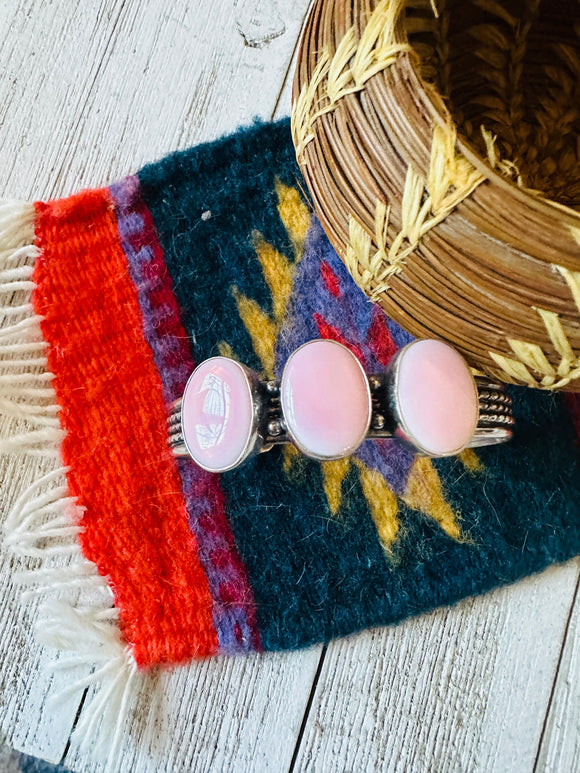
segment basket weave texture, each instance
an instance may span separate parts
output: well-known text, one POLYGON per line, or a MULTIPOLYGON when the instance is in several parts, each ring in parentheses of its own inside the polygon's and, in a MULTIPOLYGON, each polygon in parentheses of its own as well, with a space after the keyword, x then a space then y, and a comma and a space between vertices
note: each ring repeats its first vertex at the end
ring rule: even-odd
POLYGON ((457 347, 475 369, 502 380, 541 388, 580 391, 580 4, 574 0, 436 0, 316 0, 302 38, 294 85, 292 127, 296 153, 317 213, 331 241, 363 291, 415 336, 443 338, 457 347))

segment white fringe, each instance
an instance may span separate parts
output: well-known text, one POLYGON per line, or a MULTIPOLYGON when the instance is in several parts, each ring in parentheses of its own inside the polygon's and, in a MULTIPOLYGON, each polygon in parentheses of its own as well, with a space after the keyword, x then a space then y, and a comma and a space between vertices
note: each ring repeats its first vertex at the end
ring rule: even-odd
POLYGON ((48 616, 38 628, 39 638, 46 644, 67 654, 53 664, 55 670, 73 670, 90 663, 92 670, 88 675, 75 681, 50 701, 56 710, 67 697, 81 690, 90 689, 90 702, 86 704, 72 738, 80 750, 101 759, 106 759, 105 772, 112 773, 118 769, 117 763, 126 720, 137 703, 142 686, 142 679, 129 649, 121 640, 117 623, 117 611, 111 607, 74 607, 67 603, 54 600, 46 605, 48 616))
POLYGON ((9 436, 0 438, 0 453, 15 453, 36 456, 48 454, 58 448, 63 438, 58 419, 59 406, 56 402, 54 391, 50 386, 53 376, 47 369, 46 344, 42 338, 39 317, 35 314, 31 301, 34 266, 39 251, 34 244, 35 209, 32 205, 20 202, 0 202, 0 411, 3 415, 26 423, 26 431, 12 431, 9 436))
POLYGON ((15 453, 55 460, 53 469, 36 480, 18 498, 4 524, 5 542, 14 554, 32 564, 15 578, 24 586, 23 601, 40 596, 45 614, 38 625, 38 636, 45 644, 67 654, 54 664, 56 670, 86 668, 91 672, 51 700, 58 706, 72 692, 89 688, 89 697, 73 737, 84 752, 91 746, 92 753, 107 760, 106 771, 115 771, 125 722, 137 700, 141 679, 131 652, 121 639, 111 590, 94 565, 83 556, 78 543, 82 510, 68 492, 65 469, 60 460, 60 447, 64 435, 59 422, 59 408, 51 382, 54 376, 48 371, 47 346, 41 335, 41 319, 35 314, 32 302, 34 264, 39 252, 34 244, 35 210, 31 204, 0 201, 0 413, 6 418, 7 434, 0 437, 0 453, 15 453))

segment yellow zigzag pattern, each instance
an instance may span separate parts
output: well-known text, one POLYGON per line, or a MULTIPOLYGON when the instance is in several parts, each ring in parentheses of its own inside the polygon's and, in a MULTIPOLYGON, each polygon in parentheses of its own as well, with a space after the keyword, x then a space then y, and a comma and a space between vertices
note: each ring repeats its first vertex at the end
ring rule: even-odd
MULTIPOLYGON (((272 296, 272 313, 268 314, 253 300, 242 294, 236 287, 232 288, 240 316, 252 340, 254 350, 261 361, 265 376, 270 379, 274 374, 275 343, 283 322, 292 289, 294 267, 302 258, 307 231, 310 223, 310 213, 301 200, 297 190, 277 182, 276 189, 279 201, 278 211, 296 251, 294 264, 267 242, 259 232, 254 233, 254 244, 264 277, 272 296)), ((389 555, 400 530, 399 511, 399 500, 380 473, 370 469, 360 460, 354 457, 321 463, 323 486, 331 515, 339 517, 343 495, 343 482, 353 466, 357 469, 361 486, 383 547, 389 555)), ((408 505, 435 520, 446 533, 454 539, 461 539, 461 533, 457 517, 445 498, 438 475, 430 460, 418 457, 410 474, 406 492, 401 499, 408 505)), ((290 478, 303 457, 292 445, 284 446, 283 469, 290 478)), ((473 450, 460 457, 467 470, 473 473, 480 471, 481 465, 473 450)), ((222 341, 220 352, 227 356, 235 356, 228 344, 222 341)))
MULTIPOLYGON (((253 235, 256 252, 262 268, 264 278, 270 290, 273 301, 273 315, 268 315, 255 301, 240 293, 236 287, 232 288, 240 316, 252 339, 254 349, 261 362, 267 379, 274 376, 274 354, 275 342, 280 330, 292 288, 294 267, 285 256, 264 240, 263 236, 257 230, 253 235)), ((310 222, 310 213, 301 200, 298 191, 277 181, 278 211, 294 247, 295 262, 298 263, 302 257, 306 235, 310 222)))
MULTIPOLYGON (((251 338, 254 350, 261 362, 265 377, 269 379, 274 377, 275 342, 280 331, 292 289, 294 267, 302 258, 306 236, 311 220, 311 215, 296 189, 277 181, 278 212, 293 245, 294 249, 294 266, 287 258, 264 239, 263 235, 256 231, 253 235, 256 253, 261 265, 264 278, 270 290, 273 306, 272 316, 267 313, 252 299, 239 292, 238 288, 234 286, 232 290, 240 316, 251 338)), ((299 454, 293 446, 284 446, 284 471, 288 474, 294 462, 299 454)), ((224 343, 220 348, 220 352, 225 352, 228 345, 224 343)))

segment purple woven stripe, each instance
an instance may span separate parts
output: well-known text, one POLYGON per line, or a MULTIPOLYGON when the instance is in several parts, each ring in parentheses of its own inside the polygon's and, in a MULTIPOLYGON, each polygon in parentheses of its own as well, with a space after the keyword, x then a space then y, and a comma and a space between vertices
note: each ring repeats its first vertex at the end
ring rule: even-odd
MULTIPOLYGON (((122 246, 137 293, 143 319, 143 328, 162 382, 164 398, 168 409, 173 401, 181 396, 188 377, 194 367, 190 349, 190 340, 181 324, 179 307, 172 290, 172 281, 167 271, 151 214, 141 197, 139 181, 136 176, 131 176, 109 187, 116 206, 116 218, 122 246)), ((213 599, 213 621, 217 632, 220 652, 241 653, 261 649, 255 614, 255 604, 245 568, 234 545, 233 535, 225 514, 224 499, 218 476, 203 471, 189 459, 184 458, 177 461, 191 529, 197 541, 199 557, 205 572, 213 599)))
MULTIPOLYGON (((393 343, 393 349, 405 345, 412 337, 388 319, 380 309, 372 304, 356 284, 328 240, 319 222, 314 218, 308 234, 304 255, 297 269, 288 314, 276 343, 276 373, 279 377, 290 354, 307 341, 321 337, 321 332, 317 320, 321 320, 341 334, 343 342, 351 346, 358 354, 367 372, 380 373, 385 365, 378 360, 376 352, 377 334, 372 322, 382 321, 383 330, 388 330, 393 343), (338 291, 333 295, 321 271, 323 265, 331 272, 338 291)), ((405 492, 408 478, 414 459, 414 454, 397 441, 387 439, 380 441, 367 441, 361 445, 356 454, 370 469, 378 471, 385 479, 395 493, 401 495, 405 492)))

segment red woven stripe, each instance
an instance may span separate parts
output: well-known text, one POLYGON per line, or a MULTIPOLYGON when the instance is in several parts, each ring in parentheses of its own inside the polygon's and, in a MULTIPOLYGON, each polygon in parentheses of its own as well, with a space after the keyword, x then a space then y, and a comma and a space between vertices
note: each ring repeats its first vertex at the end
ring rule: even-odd
POLYGON ((123 634, 132 647, 137 664, 144 666, 216 653, 217 638, 212 621, 212 605, 208 584, 197 556, 197 545, 187 523, 187 514, 175 462, 167 446, 166 415, 159 377, 144 335, 136 291, 129 276, 108 191, 90 191, 63 201, 37 205, 37 243, 42 254, 36 264, 34 302, 37 313, 44 317, 43 334, 49 345, 49 368, 55 375, 54 386, 61 409, 61 421, 66 434, 62 449, 64 463, 69 466, 68 481, 71 492, 85 509, 81 539, 83 552, 110 582, 120 614, 123 634))

